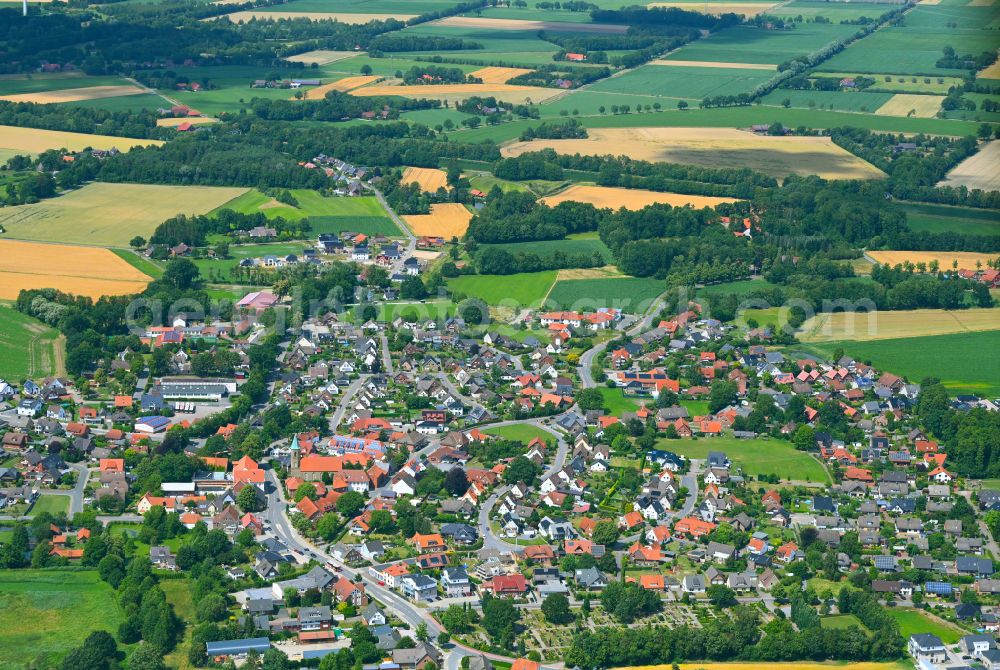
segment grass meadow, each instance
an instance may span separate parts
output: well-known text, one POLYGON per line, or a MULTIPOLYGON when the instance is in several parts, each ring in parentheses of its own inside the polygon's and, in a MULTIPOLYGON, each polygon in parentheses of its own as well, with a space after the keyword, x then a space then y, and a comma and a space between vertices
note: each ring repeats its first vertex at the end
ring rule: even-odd
POLYGON ((918 383, 925 377, 937 377, 954 394, 969 393, 994 397, 1000 394, 1000 357, 989 354, 1000 350, 1000 330, 880 340, 862 342, 854 341, 840 341, 808 345, 828 357, 837 347, 842 347, 846 354, 864 362, 870 361, 876 368, 889 371, 908 378, 911 382, 918 383))
POLYGON ((0 666, 6 670, 26 670, 30 668, 57 667, 62 657, 95 630, 115 632, 122 618, 113 589, 99 579, 96 571, 38 570, 2 570, 0 574, 0 666))
POLYGON ((507 275, 469 275, 453 278, 448 281, 448 287, 452 292, 461 293, 470 298, 479 298, 489 305, 497 305, 503 302, 513 301, 522 307, 539 306, 555 281, 557 271, 546 271, 537 273, 527 273, 507 275))
POLYGON ((947 232, 977 235, 1000 235, 1000 211, 919 203, 908 203, 903 205, 907 218, 907 224, 912 230, 931 233, 947 232))
POLYGON ((543 258, 550 258, 557 252, 569 255, 576 255, 585 254, 589 256, 596 253, 602 256, 605 264, 612 262, 612 253, 600 239, 577 239, 575 240, 559 240, 524 242, 516 243, 480 245, 481 251, 490 248, 501 249, 513 254, 524 253, 534 253, 543 258))
POLYGON ((613 307, 629 313, 641 313, 649 306, 650 302, 665 290, 665 284, 657 279, 625 277, 626 278, 606 278, 562 280, 556 283, 548 297, 548 302, 553 306, 585 310, 601 307, 613 307))
POLYGON ((62 347, 58 331, 34 319, 6 306, 0 306, 0 378, 12 382, 55 374, 57 361, 62 359, 61 353, 57 356, 56 348, 62 347))
POLYGON ((520 424, 518 425, 505 426, 489 429, 485 429, 484 432, 490 435, 495 435, 505 439, 521 441, 526 444, 536 438, 538 438, 548 443, 554 441, 553 436, 545 430, 529 424, 520 424))
MULTIPOLYGON (((619 76, 603 80, 587 88, 592 92, 660 96, 672 99, 696 100, 721 94, 732 95, 749 91, 772 78, 775 73, 770 71, 750 69, 675 66, 655 64, 648 64, 619 76)), ((610 108, 610 104, 629 104, 623 101, 619 103, 612 97, 605 97, 605 104, 610 108)))
POLYGON ((821 109, 831 109, 837 111, 873 113, 894 96, 890 93, 868 92, 853 92, 776 89, 763 98, 764 104, 773 105, 783 105, 785 101, 789 101, 790 106, 798 108, 821 109))
POLYGON ((733 26, 686 45, 671 54, 666 60, 682 60, 766 64, 777 65, 791 58, 815 51, 836 40, 842 39, 856 31, 856 26, 834 24, 798 23, 793 31, 768 30, 751 26, 733 26))
POLYGON ((797 451, 791 443, 781 440, 748 439, 744 440, 728 436, 720 436, 697 439, 661 440, 657 447, 683 455, 689 458, 702 459, 706 458, 709 451, 721 451, 726 453, 736 468, 742 468, 745 475, 754 476, 762 474, 773 474, 785 480, 830 483, 830 477, 820 462, 805 452, 797 451))
POLYGON ((967 632, 953 625, 943 622, 935 617, 930 616, 919 610, 907 608, 889 608, 888 612, 899 623, 900 633, 904 640, 908 639, 911 634, 924 633, 936 634, 945 644, 950 645, 955 644, 967 632))
POLYGON ((376 198, 371 196, 353 197, 326 197, 315 191, 304 189, 295 189, 290 192, 298 203, 297 207, 281 203, 257 190, 251 190, 221 205, 217 209, 230 209, 244 214, 263 213, 268 219, 283 218, 294 221, 308 218, 314 234, 350 231, 374 235, 379 234, 399 236, 400 232, 376 198))
POLYGON ((300 256, 305 246, 302 242, 292 243, 282 243, 247 245, 230 245, 229 250, 229 257, 224 259, 208 258, 197 258, 193 260, 203 278, 216 283, 244 283, 229 274, 237 266, 241 260, 248 258, 259 258, 269 254, 280 258, 291 253, 300 256))

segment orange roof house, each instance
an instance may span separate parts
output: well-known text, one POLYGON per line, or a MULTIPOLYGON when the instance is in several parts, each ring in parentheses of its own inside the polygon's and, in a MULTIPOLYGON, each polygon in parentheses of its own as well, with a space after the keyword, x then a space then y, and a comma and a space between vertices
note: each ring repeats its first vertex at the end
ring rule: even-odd
POLYGON ((511 665, 511 670, 539 670, 540 666, 539 662, 532 661, 525 658, 517 658, 511 665))
POLYGON ((666 591, 666 586, 664 576, 657 574, 644 574, 640 576, 640 586, 645 589, 656 591, 666 591))
POLYGON ((307 497, 303 497, 296 506, 296 509, 311 520, 319 515, 320 511, 316 503, 307 497))
POLYGON ((100 459, 99 464, 99 468, 100 472, 125 472, 124 459, 100 459))
POLYGON ((421 534, 417 533, 411 538, 411 542, 422 551, 425 551, 433 549, 441 549, 446 546, 442 536, 436 533, 432 534, 421 534))
POLYGON ((114 406, 117 408, 131 408, 133 405, 133 400, 132 396, 126 395, 116 395, 114 398, 114 406))
POLYGON ((871 471, 866 469, 854 467, 847 467, 844 472, 844 479, 866 482, 873 482, 873 476, 871 471))
POLYGON ((709 534, 715 529, 716 525, 693 517, 685 517, 676 523, 674 529, 675 534, 685 534, 694 537, 700 537, 709 534))
POLYGON ((233 477, 234 483, 246 482, 260 484, 264 483, 264 472, 253 459, 248 456, 244 456, 233 465, 233 477))

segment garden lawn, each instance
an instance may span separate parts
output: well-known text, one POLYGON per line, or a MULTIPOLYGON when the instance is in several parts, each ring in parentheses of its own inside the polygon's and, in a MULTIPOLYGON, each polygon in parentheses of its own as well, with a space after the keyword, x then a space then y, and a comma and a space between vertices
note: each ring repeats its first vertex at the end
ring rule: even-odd
POLYGON ((639 409, 640 403, 633 399, 625 396, 623 390, 619 388, 598 387, 603 397, 603 406, 607 409, 609 413, 620 417, 624 412, 634 412, 639 409))
POLYGON ((789 442, 773 439, 769 440, 759 439, 740 440, 730 436, 720 436, 697 439, 661 440, 657 447, 696 459, 705 459, 709 451, 723 451, 731 460, 735 468, 741 468, 745 475, 754 476, 762 474, 773 474, 785 480, 826 483, 830 482, 829 476, 821 464, 807 453, 795 450, 794 446, 789 442))
POLYGON ((867 341, 842 341, 810 345, 828 357, 837 347, 842 347, 846 354, 864 362, 870 362, 878 369, 907 377, 912 383, 918 383, 925 377, 935 377, 941 380, 952 394, 970 393, 990 397, 1000 394, 1000 357, 987 353, 1000 351, 1000 330, 867 341))
POLYGON ((197 258, 192 260, 198 268, 202 278, 212 282, 221 283, 247 283, 230 275, 231 271, 236 268, 241 260, 248 258, 258 258, 268 255, 280 257, 290 254, 300 255, 305 247, 304 243, 273 243, 271 244, 234 245, 229 247, 229 257, 224 259, 208 258, 197 258))
POLYGON ((29 515, 32 516, 46 512, 53 515, 63 514, 68 513, 70 505, 70 497, 61 495, 41 495, 37 500, 32 507, 29 515))
POLYGON ((0 668, 7 670, 21 670, 57 667, 62 657, 95 630, 106 630, 114 634, 122 618, 113 589, 99 579, 96 571, 34 570, 2 570, 0 574, 0 668))
POLYGON ((644 312, 653 300, 665 291, 665 284, 660 280, 645 278, 613 278, 562 280, 556 283, 548 297, 548 302, 551 306, 580 311, 589 311, 601 307, 618 308, 625 312, 636 314, 644 312))
POLYGON ((57 354, 56 347, 60 348, 58 359, 62 358, 61 350, 62 344, 57 331, 37 320, 8 307, 0 306, 0 378, 13 382, 26 378, 38 378, 55 373, 57 354))
POLYGON ((483 430, 490 435, 495 435, 510 440, 515 440, 520 441, 526 444, 536 438, 538 438, 547 443, 554 440, 553 436, 545 430, 529 424, 518 424, 483 430))
POLYGON ((910 634, 925 633, 935 634, 947 645, 955 644, 966 632, 956 626, 937 620, 916 609, 904 608, 889 608, 888 612, 899 624, 900 633, 904 640, 908 640, 910 634))
POLYGON ((570 256, 584 255, 589 258, 596 253, 601 255, 604 264, 611 263, 613 259, 612 253, 600 239, 581 239, 571 240, 565 239, 563 240, 556 240, 525 242, 501 244, 486 244, 480 245, 480 249, 494 248, 501 249, 513 254, 526 253, 533 253, 544 259, 551 258, 557 251, 570 256))
POLYGON ((545 272, 504 275, 469 275, 457 277, 448 281, 448 287, 451 291, 461 293, 471 298, 478 298, 490 305, 511 304, 519 308, 539 306, 554 282, 556 275, 556 271, 545 271, 545 272))
POLYGON ((856 615, 850 614, 834 615, 821 618, 821 625, 823 628, 836 629, 844 629, 855 626, 865 631, 868 630, 856 615))

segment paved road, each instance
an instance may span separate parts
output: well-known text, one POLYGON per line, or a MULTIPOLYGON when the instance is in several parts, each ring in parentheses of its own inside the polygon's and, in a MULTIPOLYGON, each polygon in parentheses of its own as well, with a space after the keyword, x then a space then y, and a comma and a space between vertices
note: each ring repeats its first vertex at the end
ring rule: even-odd
POLYGON ((394 376, 394 371, 392 358, 387 337, 383 330, 380 334, 380 343, 383 365, 383 373, 390 376, 394 376))
MULTIPOLYGON (((593 388, 598 385, 593 378, 591 371, 594 362, 603 351, 607 348, 608 342, 601 342, 583 353, 580 358, 577 371, 583 388, 593 388)), ((642 318, 632 324, 622 333, 627 336, 633 336, 650 328, 654 320, 663 308, 665 300, 665 294, 657 297, 650 305, 644 313, 642 318)))
POLYGON ((361 388, 370 375, 362 375, 355 380, 344 390, 337 408, 331 417, 330 422, 330 429, 333 434, 337 433, 352 400, 361 388))
POLYGON ((389 271, 390 275, 400 273, 402 273, 404 261, 413 255, 416 249, 417 238, 406 224, 387 203, 382 193, 378 190, 373 188, 373 192, 380 203, 407 239, 407 243, 399 258, 392 265, 389 271))

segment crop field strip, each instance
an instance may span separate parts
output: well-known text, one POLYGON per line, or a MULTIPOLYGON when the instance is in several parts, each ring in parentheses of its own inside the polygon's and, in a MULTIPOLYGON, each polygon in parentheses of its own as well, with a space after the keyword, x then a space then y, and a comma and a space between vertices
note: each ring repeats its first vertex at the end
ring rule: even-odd
POLYGON ((939 185, 956 187, 964 186, 970 189, 993 190, 1000 190, 1000 141, 994 140, 984 146, 975 154, 966 159, 953 168, 939 185))
POLYGON ((636 189, 631 189, 574 184, 561 192, 541 198, 541 202, 553 207, 562 202, 572 201, 592 204, 596 207, 618 209, 623 207, 630 210, 638 210, 655 203, 663 203, 678 207, 691 206, 695 208, 714 207, 719 204, 737 202, 736 198, 728 198, 680 194, 636 189))
POLYGON ((343 78, 333 82, 315 87, 311 87, 305 90, 304 98, 308 100, 318 99, 323 99, 329 91, 347 92, 377 81, 382 77, 376 76, 353 76, 343 78))
POLYGON ((44 104, 49 103, 62 103, 143 94, 144 90, 133 85, 120 85, 116 86, 97 86, 56 90, 0 96, 0 100, 5 100, 11 102, 28 102, 44 104))
POLYGON ((9 126, 0 126, 0 148, 35 154, 51 149, 66 149, 70 151, 80 151, 86 148, 103 149, 116 148, 123 152, 137 146, 163 145, 162 141, 90 134, 9 126))
POLYGON ((161 222, 178 214, 204 214, 246 192, 245 188, 223 187, 123 184, 95 182, 57 197, 30 204, 0 209, 0 223, 7 231, 5 238, 109 247, 127 248, 131 239, 137 235, 148 237, 161 222))
POLYGON ((504 84, 483 84, 398 85, 382 85, 368 86, 350 91, 351 95, 363 97, 396 95, 414 99, 428 99, 447 100, 451 102, 458 102, 471 96, 492 97, 505 102, 524 103, 530 101, 536 104, 565 93, 560 89, 504 84))
POLYGON ((907 224, 912 230, 932 232, 951 232, 978 235, 1000 235, 1000 211, 961 207, 915 203, 905 203, 901 205, 907 215, 907 224))
POLYGON ((924 118, 933 118, 941 108, 941 104, 945 98, 943 96, 908 94, 894 94, 891 99, 876 110, 877 114, 908 116, 912 115, 924 118))
POLYGON ((462 204, 454 203, 430 205, 430 213, 425 215, 407 215, 402 217, 407 225, 416 236, 439 236, 447 239, 455 236, 460 237, 465 234, 473 214, 462 204))
POLYGON ((804 175, 815 174, 831 179, 878 178, 884 176, 880 170, 833 144, 828 138, 812 137, 768 137, 731 129, 663 128, 592 129, 587 139, 563 140, 536 140, 503 146, 502 153, 506 156, 515 156, 527 152, 550 148, 562 154, 605 155, 627 155, 635 159, 684 163, 709 167, 724 165, 732 167, 750 167, 779 178, 792 173, 804 175))
MULTIPOLYGON (((304 18, 315 21, 335 20, 342 23, 355 24, 363 24, 373 21, 379 21, 396 20, 405 21, 416 17, 416 15, 370 14, 335 12, 320 12, 290 11, 243 10, 217 17, 212 17, 206 20, 226 19, 233 23, 244 23, 254 20, 271 20, 304 18)), ((290 5, 286 4, 281 6, 286 7, 290 5)))
POLYGON ((1000 253, 993 254, 970 252, 901 251, 895 250, 875 250, 866 252, 866 256, 878 263, 894 266, 908 261, 915 264, 920 262, 929 263, 936 260, 942 270, 950 270, 956 260, 958 269, 975 269, 978 262, 985 267, 988 262, 1000 257, 1000 253))
POLYGON ((924 309, 901 311, 885 311, 852 313, 848 312, 824 313, 812 317, 802 325, 799 339, 804 342, 825 342, 846 340, 861 341, 892 339, 911 336, 925 336, 984 331, 1000 330, 1000 308, 974 308, 963 310, 924 309))
POLYGON ((431 168, 407 167, 404 171, 402 177, 402 183, 406 184, 413 183, 417 183, 423 191, 433 193, 442 188, 448 189, 447 178, 447 173, 443 170, 431 168))
POLYGON ((0 306, 0 379, 37 378, 54 374, 65 374, 62 364, 62 341, 58 331, 9 307, 0 306))
POLYGON ((431 26, 438 26, 460 28, 484 29, 492 31, 538 31, 573 32, 607 34, 625 34, 628 30, 628 26, 612 24, 578 23, 566 23, 550 21, 536 20, 501 19, 458 16, 451 16, 433 22, 431 26))
POLYGON ((0 240, 0 299, 15 300, 22 289, 54 288, 64 292, 96 298, 106 295, 126 295, 141 292, 151 279, 109 250, 99 248, 7 240, 0 240))

